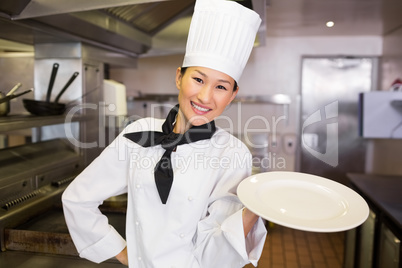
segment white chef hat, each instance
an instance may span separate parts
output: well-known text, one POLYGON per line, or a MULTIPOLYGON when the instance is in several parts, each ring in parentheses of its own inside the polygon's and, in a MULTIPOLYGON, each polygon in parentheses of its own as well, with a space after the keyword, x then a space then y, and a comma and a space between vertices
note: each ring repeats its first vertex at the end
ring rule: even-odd
POLYGON ((191 23, 187 42, 186 51, 182 67, 200 66, 213 69, 224 73, 232 77, 235 81, 239 81, 241 75, 250 55, 261 20, 258 14, 252 10, 232 1, 220 0, 197 0, 195 6, 194 12, 191 23))

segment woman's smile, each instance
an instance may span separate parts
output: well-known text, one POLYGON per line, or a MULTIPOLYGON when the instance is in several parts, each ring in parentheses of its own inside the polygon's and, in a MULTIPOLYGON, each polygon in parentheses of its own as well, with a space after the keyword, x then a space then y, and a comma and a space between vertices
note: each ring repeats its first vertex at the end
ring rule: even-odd
POLYGON ((212 110, 212 109, 206 107, 200 104, 196 104, 195 102, 191 101, 191 104, 195 113, 200 114, 198 115, 203 115, 212 110))

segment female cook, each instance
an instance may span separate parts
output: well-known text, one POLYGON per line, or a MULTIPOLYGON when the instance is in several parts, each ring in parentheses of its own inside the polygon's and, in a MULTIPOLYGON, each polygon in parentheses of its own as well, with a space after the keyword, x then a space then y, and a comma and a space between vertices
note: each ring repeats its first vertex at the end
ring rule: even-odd
POLYGON ((166 119, 143 118, 131 124, 71 183, 62 196, 65 218, 72 238, 81 257, 98 263, 115 256, 119 261, 131 267, 164 268, 168 267, 189 268, 229 268, 242 267, 250 262, 256 265, 262 251, 267 232, 261 219, 243 206, 236 195, 237 185, 251 173, 251 156, 245 145, 227 132, 215 126, 214 119, 218 117, 234 98, 239 90, 237 83, 250 54, 261 19, 256 13, 235 2, 222 0, 197 0, 190 28, 183 65, 176 71, 176 85, 179 91, 178 104, 169 113, 166 119), (126 225, 126 240, 108 223, 108 219, 97 209, 104 199, 127 192, 128 199, 126 225))

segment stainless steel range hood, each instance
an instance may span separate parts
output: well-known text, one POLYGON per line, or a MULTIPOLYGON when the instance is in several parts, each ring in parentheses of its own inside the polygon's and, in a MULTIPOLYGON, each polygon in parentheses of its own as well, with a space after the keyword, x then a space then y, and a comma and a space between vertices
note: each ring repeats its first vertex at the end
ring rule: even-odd
POLYGON ((84 1, 80 0, 71 0, 67 1, 61 0, 18 0, 8 3, 0 4, 5 7, 1 9, 8 15, 14 20, 41 17, 51 15, 62 14, 85 11, 104 9, 112 7, 115 7, 157 2, 168 1, 166 0, 88 0, 84 1))
MULTIPOLYGON (((29 44, 55 42, 80 41, 93 45, 122 53, 126 55, 137 57, 146 53, 153 47, 153 39, 167 27, 183 27, 183 25, 179 26, 179 22, 183 21, 187 30, 189 20, 180 20, 191 16, 195 0, 71 0, 67 1, 61 0, 16 0, 0 3, 0 28, 1 26, 0 38, 29 44)), ((265 16, 266 0, 240 0, 244 2, 252 2, 253 8, 262 17, 263 21, 260 31, 260 36, 265 37, 265 16)), ((184 38, 178 39, 181 43, 176 46, 184 47, 182 43, 185 42, 187 33, 180 30, 184 38)), ((266 38, 260 38, 261 42, 266 38)))

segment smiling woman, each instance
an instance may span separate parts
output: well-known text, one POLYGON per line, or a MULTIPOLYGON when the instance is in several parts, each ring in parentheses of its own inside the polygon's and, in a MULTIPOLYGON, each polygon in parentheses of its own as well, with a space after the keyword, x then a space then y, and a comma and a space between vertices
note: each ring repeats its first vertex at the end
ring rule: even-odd
POLYGON ((176 70, 176 86, 179 91, 178 104, 169 113, 166 120, 143 118, 129 125, 70 185, 63 195, 63 203, 66 221, 75 244, 81 256, 95 262, 100 262, 114 256, 122 263, 134 267, 236 268, 251 263, 256 266, 265 242, 266 232, 262 219, 243 206, 236 194, 237 185, 251 174, 251 154, 242 142, 224 130, 215 126, 215 120, 232 101, 239 90, 237 84, 250 54, 261 20, 257 13, 233 1, 217 0, 197 0, 188 37, 186 52, 182 66, 176 70), (126 242, 107 221, 97 208, 104 199, 127 192, 128 197, 126 242), (181 165, 179 159, 185 159, 185 165, 181 165), (142 163, 156 163, 151 165, 142 163))
POLYGON ((178 68, 176 74, 176 85, 179 90, 178 101, 179 99, 180 110, 183 114, 183 116, 178 116, 174 131, 177 133, 183 133, 188 130, 191 126, 201 125, 210 122, 220 115, 236 96, 238 89, 232 90, 234 86, 235 82, 231 77, 226 74, 209 68, 201 67, 190 67, 185 69, 186 71, 181 71, 181 68, 178 68))

